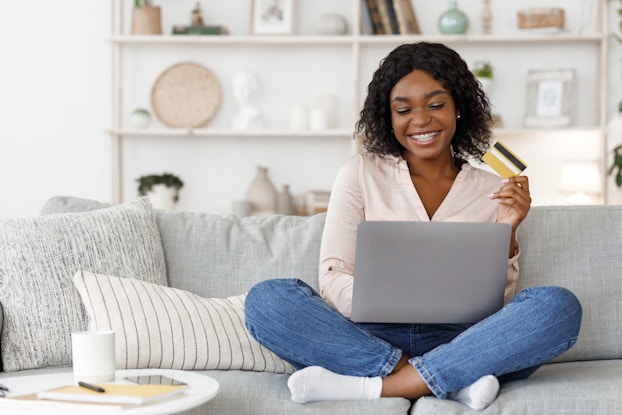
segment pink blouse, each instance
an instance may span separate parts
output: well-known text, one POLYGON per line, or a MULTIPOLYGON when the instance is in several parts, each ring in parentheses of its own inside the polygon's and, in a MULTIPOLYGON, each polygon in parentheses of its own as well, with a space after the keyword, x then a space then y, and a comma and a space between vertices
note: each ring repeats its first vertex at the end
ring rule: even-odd
MULTIPOLYGON (((344 164, 336 177, 330 199, 320 250, 319 283, 321 296, 346 317, 350 317, 357 226, 360 221, 369 220, 408 221, 430 221, 425 209, 411 180, 406 161, 400 157, 390 156, 381 157, 375 154, 367 153, 355 156, 344 164)), ((456 178, 448 194, 432 217, 431 221, 477 222, 495 222, 498 204, 487 197, 502 186, 500 177, 465 163, 456 178)), ((509 301, 515 293, 518 276, 518 253, 508 260, 508 271, 505 292, 505 303, 509 301)))

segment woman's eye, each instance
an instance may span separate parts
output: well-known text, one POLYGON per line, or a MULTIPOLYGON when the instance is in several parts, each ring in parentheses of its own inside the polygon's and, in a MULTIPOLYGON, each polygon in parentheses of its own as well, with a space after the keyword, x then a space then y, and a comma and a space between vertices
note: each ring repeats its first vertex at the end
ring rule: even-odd
POLYGON ((430 108, 435 109, 439 109, 444 107, 445 103, 444 102, 440 102, 438 103, 434 103, 430 104, 430 108))
POLYGON ((409 111, 409 109, 407 108, 400 108, 395 110, 396 113, 401 115, 403 114, 407 114, 409 111))

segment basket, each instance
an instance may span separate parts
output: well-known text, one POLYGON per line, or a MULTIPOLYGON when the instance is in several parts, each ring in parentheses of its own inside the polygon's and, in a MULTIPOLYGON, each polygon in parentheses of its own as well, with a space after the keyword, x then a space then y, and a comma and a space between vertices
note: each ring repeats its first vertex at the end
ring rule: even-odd
POLYGON ((221 100, 221 90, 219 82, 208 68, 196 63, 187 62, 173 65, 162 73, 155 82, 151 94, 151 102, 154 112, 160 121, 169 127, 178 128, 197 128, 205 125, 211 120, 219 108, 221 100))
POLYGON ((565 25, 565 17, 564 10, 559 8, 536 8, 532 9, 520 10, 517 12, 518 20, 518 29, 556 28, 563 29, 565 25))

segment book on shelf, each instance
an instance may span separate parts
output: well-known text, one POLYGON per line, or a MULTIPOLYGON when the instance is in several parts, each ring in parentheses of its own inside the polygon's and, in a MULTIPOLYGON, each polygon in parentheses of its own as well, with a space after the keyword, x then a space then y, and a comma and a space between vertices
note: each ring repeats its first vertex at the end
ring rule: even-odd
POLYGON ((411 0, 392 0, 399 29, 399 33, 404 34, 420 34, 418 23, 411 0))
POLYGON ((103 388, 106 392, 98 392, 79 386, 73 385, 42 391, 37 394, 37 399, 48 400, 107 404, 117 404, 140 405, 171 397, 184 391, 188 385, 162 385, 156 384, 150 385, 146 384, 142 385, 136 384, 117 384, 111 383, 96 385, 103 388))
POLYGON ((384 2, 384 0, 363 0, 363 1, 367 7, 370 17, 373 30, 373 34, 387 34, 384 27, 378 5, 380 2, 384 2))
POLYGON ((395 14, 393 8, 392 0, 377 0, 377 6, 385 33, 388 34, 397 34, 399 33, 397 25, 397 22, 393 22, 392 15, 394 18, 395 14))
POLYGON ((394 1, 392 0, 385 0, 387 5, 387 11, 393 35, 394 34, 400 34, 400 30, 397 18, 396 11, 394 7, 394 1))
POLYGON ((223 26, 173 26, 172 31, 172 35, 225 35, 230 33, 227 28, 223 26))
POLYGON ((366 35, 374 35, 374 28, 373 26, 369 8, 368 8, 366 0, 362 0, 360 3, 361 7, 361 34, 366 35))

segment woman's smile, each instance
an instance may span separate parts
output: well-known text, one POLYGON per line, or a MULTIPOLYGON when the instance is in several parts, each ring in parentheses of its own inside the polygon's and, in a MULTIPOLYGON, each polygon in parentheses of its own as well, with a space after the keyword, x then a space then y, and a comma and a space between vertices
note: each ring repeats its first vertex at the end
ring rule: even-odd
POLYGON ((406 135, 409 139, 418 143, 427 143, 433 140, 438 135, 439 131, 432 131, 434 132, 429 132, 412 134, 406 135))

